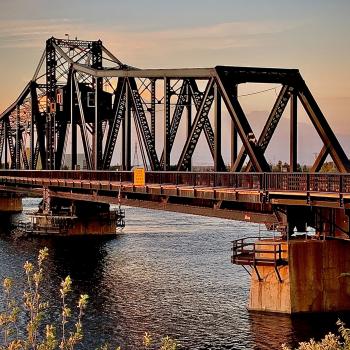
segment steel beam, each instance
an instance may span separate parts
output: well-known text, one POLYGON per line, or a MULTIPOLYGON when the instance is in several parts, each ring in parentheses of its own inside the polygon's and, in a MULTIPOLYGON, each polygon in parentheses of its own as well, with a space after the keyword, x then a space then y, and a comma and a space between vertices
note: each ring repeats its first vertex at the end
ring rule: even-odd
MULTIPOLYGON (((257 143, 259 147, 264 154, 272 137, 276 129, 289 100, 290 94, 293 90, 293 88, 286 85, 282 87, 268 118, 260 135, 259 139, 257 143)), ((232 171, 241 171, 247 154, 243 145, 236 160, 233 166, 232 171)), ((245 170, 250 172, 252 165, 250 160, 245 170)))
POLYGON ((130 94, 131 101, 132 101, 135 113, 135 121, 138 125, 141 135, 143 141, 145 146, 149 162, 152 170, 157 170, 160 168, 160 164, 157 155, 153 142, 152 135, 148 125, 147 119, 143 107, 141 98, 139 94, 136 82, 134 78, 128 78, 127 81, 130 94))
MULTIPOLYGON (((231 158, 230 171, 233 171, 234 165, 237 159, 238 151, 238 137, 237 128, 236 128, 234 123, 232 119, 231 121, 231 158)), ((232 91, 234 96, 237 97, 238 95, 238 85, 235 85, 232 91)))
POLYGON ((31 110, 30 129, 30 134, 29 159, 29 167, 31 170, 35 170, 35 148, 34 131, 35 117, 35 113, 32 112, 36 110, 33 107, 34 104, 37 104, 37 101, 35 101, 31 100, 31 110))
MULTIPOLYGON (((190 136, 192 125, 192 95, 191 90, 189 84, 186 84, 187 99, 186 104, 187 115, 186 116, 186 138, 187 140, 190 136)), ((190 170, 192 169, 192 159, 189 159, 187 166, 187 169, 190 170)))
MULTIPOLYGON (((181 120, 181 119, 186 103, 188 91, 188 81, 185 79, 182 84, 178 97, 171 122, 169 136, 169 143, 168 145, 169 149, 169 153, 171 152, 177 133, 181 120)), ((160 160, 161 166, 162 164, 164 168, 164 149, 163 151, 160 160)))
POLYGON ((297 170, 297 95, 296 91, 291 92, 290 109, 290 168, 290 172, 296 172, 297 170))
POLYGON ((72 72, 70 84, 70 113, 71 135, 71 170, 75 170, 77 166, 77 127, 76 118, 74 114, 74 99, 76 95, 75 90, 73 86, 73 72, 72 72))
MULTIPOLYGON (((203 121, 203 128, 206 139, 213 159, 215 163, 215 138, 213 129, 209 119, 209 115, 205 115, 203 121)), ((193 98, 197 111, 198 111, 200 105, 202 101, 203 95, 199 90, 196 82, 193 78, 189 80, 189 85, 191 89, 191 95, 193 98)), ((218 162, 218 166, 221 170, 225 170, 225 165, 223 159, 221 155, 219 155, 218 162)), ((211 91, 212 97, 214 100, 214 87, 211 91)))
POLYGON ((163 153, 164 157, 163 170, 166 171, 170 169, 170 141, 169 143, 170 137, 170 79, 165 77, 163 81, 164 81, 164 97, 163 101, 164 117, 164 148, 163 153))
POLYGON ((46 102, 47 106, 46 111, 47 112, 46 119, 46 161, 45 168, 53 170, 55 167, 55 136, 56 131, 55 122, 55 109, 56 108, 52 109, 52 105, 56 106, 56 100, 55 96, 57 87, 56 66, 57 68, 56 51, 54 46, 55 38, 51 38, 46 41, 46 102))
POLYGON ((156 91, 156 79, 151 79, 151 105, 150 109, 151 119, 151 132, 154 146, 155 148, 156 129, 156 113, 155 109, 156 91))
POLYGON ((57 128, 57 148, 55 158, 55 169, 59 171, 62 167, 63 156, 65 151, 65 147, 68 135, 67 130, 68 125, 67 121, 63 120, 61 120, 57 128))
POLYGON ((15 169, 16 161, 16 156, 15 147, 13 141, 12 131, 8 115, 5 119, 7 135, 8 146, 11 160, 11 169, 15 169))
POLYGON ((122 126, 122 169, 125 170, 131 170, 131 116, 130 99, 129 90, 126 86, 125 93, 125 108, 122 126))
POLYGON ((80 121, 81 121, 80 126, 82 141, 88 170, 92 170, 93 164, 91 154, 91 149, 88 137, 86 123, 84 113, 79 86, 75 73, 74 72, 72 76, 75 84, 75 90, 77 97, 80 115, 80 121))
POLYGON ((346 173, 350 172, 350 164, 349 160, 335 135, 334 134, 327 121, 302 78, 300 76, 300 82, 298 94, 300 100, 310 118, 311 121, 319 135, 324 144, 329 150, 329 152, 336 166, 341 173, 346 173))
POLYGON ((222 129, 221 118, 221 98, 220 94, 218 90, 217 84, 215 84, 214 87, 214 128, 215 132, 214 149, 215 149, 214 154, 214 171, 222 171, 223 169, 221 168, 220 157, 222 157, 221 152, 221 133, 222 129))
POLYGON ((25 99, 26 99, 30 92, 30 88, 32 84, 32 82, 29 82, 25 87, 19 96, 16 100, 16 101, 11 104, 5 111, 0 114, 0 120, 3 119, 8 116, 15 110, 17 106, 22 104, 25 99))
POLYGON ((21 168, 20 155, 20 108, 19 104, 16 108, 16 119, 15 128, 16 126, 15 133, 15 167, 16 169, 20 169, 21 168))
POLYGON ((227 108, 230 115, 234 123, 237 128, 238 133, 254 167, 256 171, 270 171, 270 168, 263 154, 260 149, 257 145, 256 139, 248 121, 237 99, 234 95, 234 86, 236 85, 235 81, 228 80, 224 70, 217 69, 217 76, 216 78, 219 89, 227 108))
MULTIPOLYGON (((98 171, 101 167, 102 159, 102 137, 103 139, 102 130, 102 123, 100 113, 100 105, 99 99, 102 95, 103 85, 103 78, 94 77, 95 97, 95 116, 94 125, 93 146, 94 169, 98 171)), ((102 69, 102 42, 100 40, 92 42, 91 49, 92 62, 91 67, 98 70, 102 69)))
POLYGON ((23 133, 21 133, 19 143, 20 149, 22 156, 23 168, 27 170, 29 170, 29 165, 26 150, 24 141, 23 137, 23 133))
POLYGON ((204 127, 204 122, 208 116, 214 97, 213 92, 214 80, 215 79, 211 78, 208 83, 205 90, 201 103, 197 111, 189 137, 187 139, 184 147, 178 162, 177 169, 178 171, 186 169, 191 158, 193 154, 199 139, 201 133, 204 127))
POLYGON ((4 131, 4 153, 5 153, 4 157, 5 169, 7 169, 9 168, 8 159, 8 134, 7 121, 6 119, 8 118, 4 118, 2 119, 4 131))
POLYGON ((329 154, 329 148, 324 145, 321 150, 316 159, 313 165, 310 170, 310 172, 319 172, 321 169, 326 159, 329 154))
POLYGON ((1 120, 0 123, 0 166, 2 163, 3 153, 5 141, 5 124, 3 120, 1 120))
MULTIPOLYGON (((32 114, 34 117, 35 122, 37 139, 42 168, 45 168, 46 160, 46 156, 45 133, 45 113, 41 114, 39 111, 39 105, 37 93, 37 84, 33 82, 30 87, 30 91, 32 104, 32 114)), ((34 169, 36 169, 36 165, 34 160, 34 169)))
POLYGON ((217 69, 224 71, 224 74, 231 77, 238 83, 244 83, 248 82, 257 83, 279 83, 284 84, 295 80, 299 73, 297 69, 260 68, 252 67, 217 66, 213 68, 197 68, 163 69, 112 69, 98 70, 78 63, 74 63, 74 70, 97 77, 123 77, 146 78, 157 78, 161 79, 165 77, 172 79, 194 78, 195 79, 208 79, 211 77, 215 77, 217 69))
POLYGON ((94 69, 88 66, 77 63, 74 63, 73 66, 74 70, 96 77, 110 77, 151 78, 155 78, 162 79, 165 77, 172 79, 194 78, 199 79, 207 79, 215 75, 215 68, 195 68, 173 69, 134 69, 130 70, 122 69, 110 69, 100 70, 94 69))
POLYGON ((110 167, 111 162, 117 139, 121 123, 125 117, 126 99, 126 92, 125 94, 126 86, 126 82, 124 78, 119 78, 116 89, 114 93, 115 98, 114 101, 112 114, 113 118, 110 124, 108 131, 104 154, 103 159, 103 164, 102 168, 106 170, 110 167))

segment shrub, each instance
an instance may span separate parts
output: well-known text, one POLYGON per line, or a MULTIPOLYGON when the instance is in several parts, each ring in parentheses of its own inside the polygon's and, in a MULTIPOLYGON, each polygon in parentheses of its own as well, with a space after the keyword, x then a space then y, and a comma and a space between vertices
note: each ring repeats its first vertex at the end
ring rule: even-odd
MULTIPOLYGON (((83 328, 82 319, 88 303, 88 295, 81 294, 77 304, 78 313, 74 320, 72 310, 69 306, 68 300, 69 294, 72 290, 72 280, 68 275, 60 284, 61 311, 59 320, 57 320, 57 324, 47 323, 47 315, 49 311, 49 303, 43 300, 41 292, 42 288, 41 284, 45 276, 45 262, 48 256, 48 249, 45 248, 39 251, 38 258, 36 264, 25 261, 24 268, 26 279, 26 286, 23 292, 23 302, 19 302, 13 297, 14 281, 10 278, 5 278, 3 282, 3 287, 4 299, 2 311, 0 314, 0 330, 2 337, 0 341, 0 350, 73 350, 83 341, 83 328)), ((160 350, 177 350, 177 344, 173 339, 166 337, 161 340, 160 350)), ((145 333, 143 340, 143 347, 146 349, 154 349, 153 340, 149 333, 145 333)), ((112 348, 106 344, 99 347, 97 350, 108 350, 112 348)), ((120 346, 112 349, 121 350, 120 346)))
MULTIPOLYGON (((332 333, 328 333, 323 339, 317 342, 313 339, 307 342, 301 342, 296 350, 350 350, 350 329, 346 328, 344 323, 338 319, 337 324, 339 328, 339 336, 332 333)), ((282 345, 282 350, 292 350, 285 345, 282 345)))

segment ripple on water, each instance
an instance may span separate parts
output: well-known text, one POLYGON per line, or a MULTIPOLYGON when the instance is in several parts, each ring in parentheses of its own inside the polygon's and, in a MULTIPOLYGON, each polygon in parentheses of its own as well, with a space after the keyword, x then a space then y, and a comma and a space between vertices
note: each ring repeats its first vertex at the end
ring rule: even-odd
MULTIPOLYGON (((41 247, 48 246, 50 250, 48 265, 47 286, 44 292, 51 302, 56 315, 59 311, 58 295, 57 291, 60 280, 70 274, 74 283, 74 298, 83 292, 90 294, 90 303, 85 320, 85 334, 84 349, 93 349, 104 341, 121 345, 123 349, 135 349, 140 343, 144 331, 151 331, 155 336, 170 335, 179 341, 184 349, 278 349, 282 342, 294 344, 311 336, 320 337, 329 329, 334 329, 334 319, 318 317, 311 319, 306 316, 295 318, 273 315, 249 314, 245 308, 249 289, 249 275, 241 268, 230 264, 230 241, 240 236, 258 233, 258 225, 218 219, 135 208, 126 208, 126 229, 117 238, 108 240, 94 239, 42 239, 12 240, 3 235, 0 241, 0 277, 9 276, 22 277, 21 268, 25 260, 33 260, 41 247)), ((24 199, 24 212, 34 211, 40 200, 36 199, 24 199)), ((24 214, 20 214, 14 219, 25 220, 24 214)))

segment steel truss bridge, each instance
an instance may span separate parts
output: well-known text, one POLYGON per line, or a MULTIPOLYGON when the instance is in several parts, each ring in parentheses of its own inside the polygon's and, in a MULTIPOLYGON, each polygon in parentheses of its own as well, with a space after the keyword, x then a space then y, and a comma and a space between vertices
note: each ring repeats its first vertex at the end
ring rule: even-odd
MULTIPOLYGON (((98 201, 105 196, 109 198, 120 180, 124 198, 161 203, 164 207, 172 202, 175 206, 188 205, 211 209, 211 215, 220 208, 243 213, 272 214, 279 221, 317 225, 316 221, 328 222, 327 231, 334 231, 335 223, 347 216, 350 162, 298 70, 292 69, 258 68, 223 66, 208 68, 162 69, 139 69, 123 63, 117 58, 99 41, 70 40, 50 38, 32 78, 15 101, 0 116, 0 160, 3 167, 0 178, 4 191, 34 191, 39 187, 49 187, 53 195, 80 200, 98 201), (280 90, 259 136, 255 134, 238 98, 239 85, 246 83, 279 84, 280 90), (297 173, 297 115, 298 103, 302 106, 323 143, 309 175, 297 173), (290 137, 288 145, 290 156, 290 174, 273 174, 265 157, 265 152, 288 106, 290 119, 290 137), (203 133, 213 162, 213 173, 192 173, 192 157, 203 133), (146 185, 139 188, 132 185, 131 176, 132 140, 137 140, 144 166, 147 170, 146 185), (231 120, 230 165, 229 172, 222 155, 222 116, 226 111, 231 120), (328 155, 332 158, 339 174, 326 175, 319 172, 328 155), (82 145, 86 171, 78 171, 78 145, 82 145), (121 157, 121 172, 109 172, 118 153, 121 157), (69 163, 70 172, 64 172, 65 157, 68 152, 71 156, 69 163), (182 145, 178 158, 172 152, 176 141, 182 145), (242 146, 238 149, 239 139, 242 146)), ((348 222, 345 228, 337 226, 341 232, 349 233, 348 222)))
POLYGON ((340 173, 348 172, 350 168, 349 161, 298 70, 291 69, 254 68, 219 66, 211 68, 177 69, 137 69, 122 63, 99 41, 66 40, 51 38, 46 43, 46 47, 32 78, 12 105, 0 114, 0 156, 4 166, 13 169, 38 169, 57 170, 62 169, 66 152, 72 154, 70 168, 76 170, 77 162, 78 142, 83 145, 86 170, 109 170, 115 151, 121 153, 123 170, 131 170, 131 151, 132 133, 138 141, 145 166, 154 171, 167 170, 191 170, 191 160, 201 134, 204 133, 214 164, 214 171, 226 171, 226 166, 222 158, 221 119, 223 104, 232 120, 231 171, 238 172, 244 170, 267 172, 270 168, 264 154, 286 107, 290 104, 290 170, 296 172, 297 158, 297 101, 302 104, 324 145, 311 171, 318 172, 329 153, 340 173), (244 83, 280 84, 280 91, 260 135, 255 135, 237 97, 237 88, 244 83), (170 165, 172 147, 177 137, 183 141, 181 155, 170 165), (162 151, 156 150, 156 130, 164 129, 161 137, 162 151), (186 124, 186 135, 178 133, 181 121, 186 124), (238 136, 242 143, 242 149, 237 150, 238 136), (243 167, 247 156, 249 160, 248 166, 243 167), (162 116, 158 113, 160 106, 163 110, 162 116), (116 148, 118 136, 121 140, 116 148))

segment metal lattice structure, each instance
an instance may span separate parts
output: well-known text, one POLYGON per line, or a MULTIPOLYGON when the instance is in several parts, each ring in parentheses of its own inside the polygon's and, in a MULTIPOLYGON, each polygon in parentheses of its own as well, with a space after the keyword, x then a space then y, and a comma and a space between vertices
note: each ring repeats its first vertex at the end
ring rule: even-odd
POLYGON ((33 77, 13 104, 0 114, 0 160, 7 168, 20 169, 39 169, 58 170, 63 168, 65 154, 71 153, 70 169, 76 169, 78 143, 82 143, 87 170, 109 170, 117 147, 121 155, 123 171, 132 169, 131 152, 132 136, 137 139, 145 167, 151 170, 191 170, 192 157, 203 132, 213 160, 215 171, 226 171, 226 167, 222 155, 222 111, 224 106, 232 120, 231 145, 231 171, 244 171, 268 172, 270 168, 264 155, 284 111, 290 104, 290 170, 295 173, 297 165, 297 103, 301 103, 323 143, 323 147, 313 166, 312 171, 319 171, 327 156, 331 156, 339 172, 346 173, 350 171, 350 162, 304 81, 298 70, 218 66, 213 68, 175 69, 138 69, 124 64, 102 45, 101 41, 70 40, 50 38, 33 77), (255 135, 237 96, 237 87, 244 83, 280 84, 280 90, 270 114, 260 135, 255 135), (181 153, 177 160, 171 164, 171 152, 178 137, 184 140, 181 153), (157 125, 161 125, 163 137, 161 152, 156 146, 157 125), (186 135, 180 133, 180 122, 185 122, 186 135), (237 150, 237 137, 242 141, 241 151, 237 150), (162 114, 160 118, 158 107, 162 107, 162 114), (208 113, 214 116, 213 125, 208 113), (249 162, 244 166, 248 156, 249 162))

